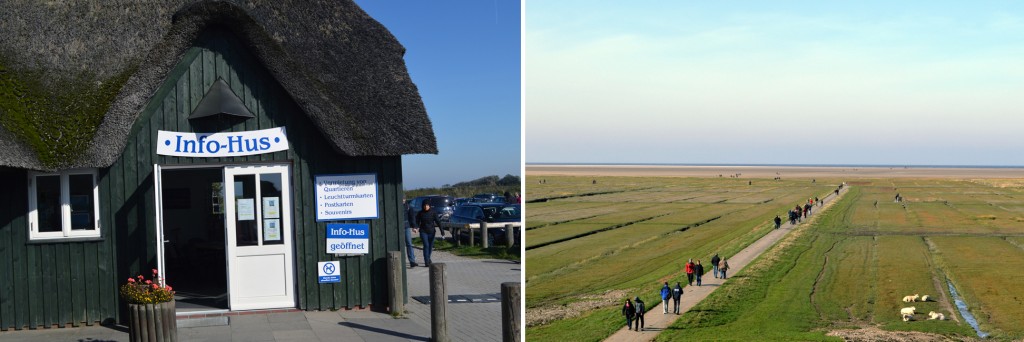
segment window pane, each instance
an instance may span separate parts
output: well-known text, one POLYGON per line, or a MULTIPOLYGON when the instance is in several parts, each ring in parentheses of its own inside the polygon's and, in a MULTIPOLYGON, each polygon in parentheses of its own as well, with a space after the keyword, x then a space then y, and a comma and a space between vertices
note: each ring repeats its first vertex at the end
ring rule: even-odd
POLYGON ((93 217, 94 213, 93 210, 94 206, 93 187, 93 175, 69 175, 69 195, 71 211, 71 230, 90 230, 95 228, 93 217))
POLYGON ((281 174, 277 173, 260 175, 260 186, 263 222, 263 244, 283 244, 284 226, 282 222, 283 218, 281 211, 286 209, 281 206, 282 194, 282 179, 281 174))
POLYGON ((55 175, 53 176, 42 176, 36 177, 36 197, 38 221, 38 232, 57 232, 62 231, 60 188, 60 176, 55 175))
POLYGON ((236 175, 234 178, 234 192, 236 216, 236 246, 249 246, 258 245, 258 230, 255 212, 255 175, 236 175))

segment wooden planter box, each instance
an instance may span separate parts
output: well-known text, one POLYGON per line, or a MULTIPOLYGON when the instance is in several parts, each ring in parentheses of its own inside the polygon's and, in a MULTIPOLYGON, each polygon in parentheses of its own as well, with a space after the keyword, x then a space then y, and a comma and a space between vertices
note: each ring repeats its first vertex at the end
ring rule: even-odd
POLYGON ((130 341, 135 342, 177 342, 176 322, 175 301, 156 304, 129 304, 130 326, 130 341))

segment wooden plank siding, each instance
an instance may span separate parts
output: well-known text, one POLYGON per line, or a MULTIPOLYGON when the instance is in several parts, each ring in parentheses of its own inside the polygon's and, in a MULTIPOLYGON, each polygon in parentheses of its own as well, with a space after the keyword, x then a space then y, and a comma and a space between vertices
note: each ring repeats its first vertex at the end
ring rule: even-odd
POLYGON ((28 242, 27 208, 28 174, 26 170, 0 168, 0 185, 11 195, 0 198, 0 330, 90 324, 101 322, 126 321, 126 305, 119 300, 117 287, 130 276, 145 274, 157 265, 156 244, 155 194, 153 164, 172 166, 220 167, 224 164, 274 163, 290 165, 292 192, 292 232, 294 262, 296 305, 299 309, 318 310, 353 308, 387 304, 387 251, 400 250, 404 243, 400 201, 402 194, 400 157, 353 157, 339 154, 270 74, 232 33, 213 28, 202 35, 168 74, 163 85, 154 93, 133 126, 122 154, 110 167, 97 170, 102 238, 91 241, 28 242), (371 224, 371 246, 369 255, 340 257, 325 253, 326 222, 315 222, 314 175, 375 172, 378 182, 379 219, 346 222, 371 224), (291 145, 289 151, 242 157, 208 158, 167 157, 155 154, 157 131, 162 130, 188 132, 229 132, 265 129, 284 126, 291 145), (189 121, 187 117, 218 78, 224 79, 256 118, 211 117, 189 121), (318 261, 340 260, 344 278, 341 284, 319 284, 316 278, 318 261))

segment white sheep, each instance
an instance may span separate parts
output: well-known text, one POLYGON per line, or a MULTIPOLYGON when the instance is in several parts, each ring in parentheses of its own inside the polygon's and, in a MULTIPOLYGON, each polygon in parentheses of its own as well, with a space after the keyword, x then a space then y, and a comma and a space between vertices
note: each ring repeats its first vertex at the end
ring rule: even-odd
POLYGON ((905 296, 903 299, 904 302, 914 302, 918 300, 919 296, 918 294, 914 294, 916 295, 909 296, 905 296))
POLYGON ((914 320, 914 316, 912 315, 907 314, 903 314, 902 317, 903 321, 905 322, 914 320))
POLYGON ((922 295, 920 301, 924 302, 928 302, 930 300, 930 296, 928 295, 922 295))
POLYGON ((912 307, 906 307, 901 309, 901 315, 914 315, 916 312, 916 307, 912 307))
POLYGON ((933 312, 929 312, 929 320, 945 320, 945 317, 943 313, 939 313, 932 311, 933 312))

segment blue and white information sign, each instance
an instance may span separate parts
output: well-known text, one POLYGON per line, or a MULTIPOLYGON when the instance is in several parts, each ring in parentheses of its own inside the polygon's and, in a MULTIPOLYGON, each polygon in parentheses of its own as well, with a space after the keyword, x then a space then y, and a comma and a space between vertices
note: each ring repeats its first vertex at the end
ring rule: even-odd
POLYGON ((378 217, 376 174, 348 174, 344 175, 315 175, 316 217, 317 221, 351 220, 358 219, 373 219, 378 217))
POLYGON ((328 253, 337 254, 367 254, 369 241, 369 224, 327 224, 326 245, 328 253))
POLYGON ((341 281, 339 262, 337 261, 328 261, 324 262, 318 262, 318 269, 319 283, 340 283, 340 279, 341 281))
POLYGON ((284 151, 289 148, 284 126, 275 128, 253 131, 213 133, 199 133, 166 131, 160 130, 158 133, 156 153, 162 155, 185 157, 221 157, 242 156, 284 151))

